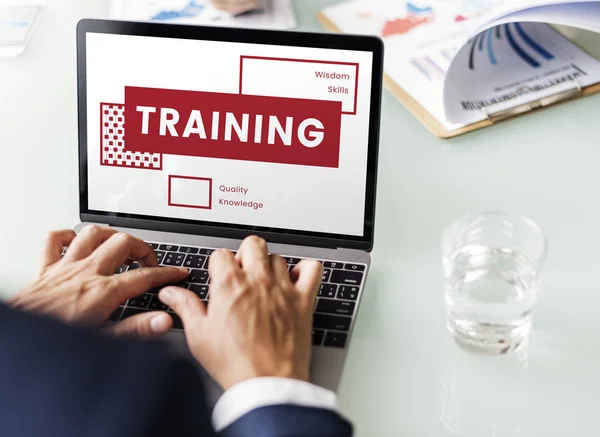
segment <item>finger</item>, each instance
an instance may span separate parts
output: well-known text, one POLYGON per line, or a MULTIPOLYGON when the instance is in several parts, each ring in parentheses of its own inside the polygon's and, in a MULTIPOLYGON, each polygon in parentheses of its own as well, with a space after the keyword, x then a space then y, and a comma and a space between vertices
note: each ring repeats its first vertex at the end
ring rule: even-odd
POLYGON ((114 273, 118 266, 129 260, 139 261, 142 266, 149 267, 156 267, 158 264, 156 256, 152 247, 142 240, 125 233, 115 233, 107 241, 96 249, 92 256, 97 262, 99 273, 107 275, 114 273))
POLYGON ((59 261, 60 260, 63 248, 69 246, 76 236, 76 233, 72 230, 60 230, 56 231, 53 231, 48 234, 42 251, 41 260, 41 268, 43 269, 59 261))
POLYGON ((257 279, 262 279, 269 278, 271 274, 271 266, 268 254, 267 245, 265 240, 256 236, 250 236, 243 241, 236 256, 240 261, 244 272, 249 275, 257 279))
MULTIPOLYGON (((169 306, 182 320, 185 330, 189 333, 188 329, 192 328, 201 330, 207 316, 207 311, 206 307, 197 295, 186 289, 170 286, 160 291, 159 298, 164 304, 169 306)), ((198 334, 196 331, 194 334, 198 334)))
POLYGON ((218 286, 220 291, 225 291, 233 286, 237 280, 241 279, 242 273, 241 267, 234 256, 233 253, 227 250, 217 250, 211 255, 209 265, 209 273, 213 287, 218 286))
POLYGON ((295 283, 295 287, 300 293, 308 298, 310 302, 314 302, 321 282, 323 271, 323 266, 319 261, 313 260, 303 260, 293 269, 294 275, 298 277, 295 283))
POLYGON ((109 288, 109 292, 114 294, 115 299, 120 303, 124 302, 128 299, 138 296, 153 288, 181 282, 189 275, 188 269, 180 267, 156 267, 152 268, 142 268, 120 274, 113 276, 113 286, 109 288))
POLYGON ((86 258, 94 252, 100 245, 117 232, 116 230, 106 227, 102 227, 95 225, 89 225, 84 228, 75 238, 70 245, 69 249, 65 255, 64 260, 68 262, 86 258))
POLYGON ((116 324, 107 327, 108 331, 116 335, 123 335, 141 339, 158 337, 167 333, 173 325, 173 320, 167 313, 161 312, 148 312, 130 317, 116 324))
POLYGON ((278 255, 270 255, 270 259, 271 269, 275 277, 278 282, 286 284, 290 282, 290 277, 288 269, 288 264, 284 261, 282 257, 278 255))

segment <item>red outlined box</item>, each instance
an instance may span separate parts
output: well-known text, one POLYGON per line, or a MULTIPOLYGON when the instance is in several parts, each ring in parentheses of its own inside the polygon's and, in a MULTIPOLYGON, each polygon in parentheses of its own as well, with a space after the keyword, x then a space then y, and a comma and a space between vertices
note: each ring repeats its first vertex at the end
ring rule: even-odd
MULTIPOLYGON (((244 60, 253 60, 276 61, 286 62, 303 63, 345 66, 352 66, 356 68, 354 86, 354 102, 352 111, 342 111, 342 114, 349 115, 356 115, 358 98, 358 89, 359 67, 358 63, 345 62, 325 61, 309 59, 299 59, 285 58, 269 57, 253 56, 241 55, 240 60, 239 89, 239 94, 243 94, 244 64, 244 60)), ((301 96, 292 96, 298 98, 312 98, 314 97, 301 96)), ((338 101, 332 98, 331 101, 338 101)), ((293 97, 291 96, 284 96, 287 97, 293 97)))
POLYGON ((212 178, 193 177, 189 176, 169 175, 168 184, 168 206, 181 207, 212 210, 212 178))

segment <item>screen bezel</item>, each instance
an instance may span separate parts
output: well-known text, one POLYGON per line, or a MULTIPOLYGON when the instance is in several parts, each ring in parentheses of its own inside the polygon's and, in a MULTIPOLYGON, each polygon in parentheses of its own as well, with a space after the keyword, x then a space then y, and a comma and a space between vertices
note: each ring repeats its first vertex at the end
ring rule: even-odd
POLYGON ((346 248, 370 251, 373 246, 376 197, 377 169, 383 71, 383 44, 380 38, 368 36, 262 30, 119 21, 84 19, 77 24, 78 121, 79 143, 80 219, 84 222, 104 223, 112 226, 241 239, 251 234, 259 235, 274 243, 333 248, 346 248), (87 137, 87 112, 86 33, 96 33, 231 42, 348 50, 372 52, 373 57, 367 167, 364 230, 363 236, 355 236, 275 228, 219 223, 111 212, 90 210, 88 202, 87 137))

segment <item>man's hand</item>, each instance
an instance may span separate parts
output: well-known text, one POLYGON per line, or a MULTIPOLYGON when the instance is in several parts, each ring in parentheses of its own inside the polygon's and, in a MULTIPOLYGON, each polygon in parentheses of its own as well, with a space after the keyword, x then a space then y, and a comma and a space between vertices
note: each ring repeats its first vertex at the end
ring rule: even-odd
MULTIPOLYGON (((92 325, 103 325, 116 308, 128 299, 142 294, 151 288, 182 281, 188 274, 187 268, 159 267, 153 248, 143 241, 111 229, 91 225, 86 227, 78 236, 71 230, 51 232, 43 249, 41 270, 38 278, 9 301, 9 305, 21 309, 51 315, 64 321, 92 325), (118 275, 113 275, 119 265, 136 260, 144 267, 118 275), (62 247, 69 247, 65 255, 61 260, 62 247)), ((167 313, 152 312, 131 317, 109 328, 116 333, 147 337, 166 333, 172 327, 172 319, 167 313)))
POLYGON ((257 8, 258 4, 257 0, 212 0, 215 7, 222 10, 230 13, 234 15, 249 11, 257 8))
POLYGON ((236 256, 225 250, 214 252, 210 259, 209 267, 211 279, 210 304, 207 309, 198 297, 188 290, 176 287, 165 287, 159 294, 160 299, 178 313, 183 322, 188 344, 193 355, 223 388, 227 389, 238 383, 255 377, 270 376, 282 377, 308 381, 311 346, 312 315, 316 296, 322 276, 322 267, 319 261, 301 261, 289 275, 287 264, 280 256, 268 255, 265 241, 256 237, 249 237, 242 244, 236 256))

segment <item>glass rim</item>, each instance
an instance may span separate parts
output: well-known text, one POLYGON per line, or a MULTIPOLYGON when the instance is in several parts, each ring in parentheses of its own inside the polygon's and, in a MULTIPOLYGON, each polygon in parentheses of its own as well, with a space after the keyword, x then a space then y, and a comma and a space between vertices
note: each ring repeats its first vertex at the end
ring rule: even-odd
POLYGON ((466 214, 457 218, 444 228, 442 239, 442 250, 447 243, 453 230, 459 225, 471 218, 489 217, 508 218, 522 222, 532 229, 541 239, 542 245, 542 249, 539 255, 535 259, 531 259, 532 262, 538 263, 542 261, 546 258, 548 251, 548 240, 546 235, 540 226, 535 220, 523 215, 513 214, 497 210, 492 210, 490 211, 484 211, 466 214))

